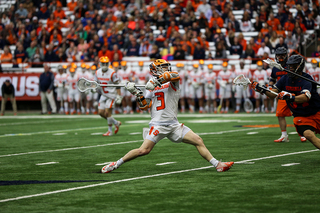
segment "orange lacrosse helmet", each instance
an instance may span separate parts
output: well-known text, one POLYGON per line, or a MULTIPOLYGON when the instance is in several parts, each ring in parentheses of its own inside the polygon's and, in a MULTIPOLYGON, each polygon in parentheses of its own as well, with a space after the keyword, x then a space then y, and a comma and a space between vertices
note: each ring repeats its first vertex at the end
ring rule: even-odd
POLYGON ((112 66, 116 68, 117 67, 119 67, 119 62, 118 61, 114 61, 112 64, 112 66))
POLYGON ((81 68, 84 68, 82 69, 86 68, 86 64, 85 63, 81 63, 81 68))
POLYGON ((208 64, 207 68, 208 66, 208 69, 213 69, 213 64, 208 64))
POLYGON ((263 65, 262 61, 258 61, 257 64, 257 66, 263 66, 263 65))
POLYGON ((102 58, 101 56, 99 60, 100 68, 101 68, 103 72, 107 72, 109 67, 109 62, 110 62, 108 57, 106 56, 102 56, 102 58))
POLYGON ((97 68, 96 65, 92 65, 91 68, 92 71, 96 71, 97 68))
POLYGON ((199 66, 200 65, 196 63, 194 64, 193 65, 194 68, 198 68, 199 66))
POLYGON ((143 66, 144 64, 144 62, 143 61, 139 61, 138 64, 139 66, 143 66))
POLYGON ((149 65, 150 71, 151 72, 153 76, 159 76, 165 72, 168 71, 170 72, 171 70, 171 64, 165 60, 163 59, 157 59, 149 65))
POLYGON ((199 60, 199 64, 202 65, 204 64, 204 60, 200 59, 202 60, 199 60))
POLYGON ((124 67, 128 64, 127 63, 126 61, 121 61, 121 66, 124 67))

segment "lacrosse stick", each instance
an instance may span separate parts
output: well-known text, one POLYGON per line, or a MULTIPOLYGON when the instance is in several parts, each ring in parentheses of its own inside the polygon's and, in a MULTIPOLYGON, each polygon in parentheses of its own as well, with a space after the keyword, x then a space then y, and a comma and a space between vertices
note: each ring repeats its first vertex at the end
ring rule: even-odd
MULTIPOLYGON (((77 87, 80 92, 84 92, 88 90, 95 89, 99 88, 100 86, 103 87, 125 87, 125 85, 123 84, 100 84, 95 81, 91 81, 87 79, 83 78, 80 78, 77 83, 77 87)), ((134 85, 137 87, 145 87, 145 85, 134 85)))
POLYGON ((263 60, 263 61, 268 64, 279 69, 280 70, 285 71, 294 75, 305 80, 317 85, 318 86, 320 86, 320 83, 318 83, 310 79, 296 73, 282 67, 281 64, 279 64, 276 62, 268 58, 269 59, 263 60))
MULTIPOLYGON (((247 78, 242 74, 238 76, 233 80, 233 83, 236 85, 241 85, 245 88, 243 89, 247 89, 247 87, 250 83, 251 84, 250 80, 247 78)), ((275 92, 268 89, 269 88, 265 88, 263 89, 275 95, 277 95, 279 94, 275 92)))
MULTIPOLYGON (((220 113, 223 103, 224 97, 223 93, 222 93, 219 105, 217 109, 217 112, 220 113)), ((223 83, 223 81, 218 82, 220 81, 217 82, 219 83, 221 88, 224 88, 227 86, 225 85, 227 84, 223 83)), ((220 94, 221 90, 220 88, 220 92, 219 92, 220 94)))

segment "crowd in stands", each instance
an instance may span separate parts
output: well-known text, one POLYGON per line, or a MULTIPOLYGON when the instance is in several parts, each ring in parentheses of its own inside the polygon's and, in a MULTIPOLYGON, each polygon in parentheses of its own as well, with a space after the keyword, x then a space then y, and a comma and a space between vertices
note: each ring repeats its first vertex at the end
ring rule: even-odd
POLYGON ((145 56, 151 59, 162 58, 169 60, 200 59, 223 59, 231 55, 237 55, 241 58, 268 58, 277 47, 283 46, 290 49, 299 51, 298 47, 305 43, 305 32, 316 28, 320 25, 319 8, 319 2, 315 0, 292 0, 288 1, 280 0, 229 0, 147 0, 143 1, 133 0, 30 0, 18 1, 8 9, 0 13, 0 39, 1 63, 13 63, 15 67, 20 63, 34 63, 33 66, 38 66, 43 62, 82 62, 97 61, 100 56, 108 56, 111 61, 121 61, 123 57, 134 56, 145 56), (243 35, 249 32, 257 32, 257 36, 247 37, 243 35), (234 11, 243 11, 240 19, 235 16, 234 11), (295 8, 295 13, 290 12, 291 8, 295 8), (277 10, 273 9, 272 5, 277 5, 277 10))

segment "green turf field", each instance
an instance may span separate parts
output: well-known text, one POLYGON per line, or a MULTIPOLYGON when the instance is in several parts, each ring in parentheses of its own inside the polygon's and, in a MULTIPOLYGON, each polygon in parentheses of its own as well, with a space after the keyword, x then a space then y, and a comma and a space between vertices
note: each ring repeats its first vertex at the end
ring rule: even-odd
MULTIPOLYGON (((149 115, 140 115, 114 116, 123 123, 118 134, 111 137, 104 137, 100 134, 107 132, 107 121, 95 116, 61 116, 57 115, 45 116, 5 116, 0 118, 0 212, 139 212, 273 212, 320 212, 319 196, 320 188, 318 179, 320 175, 320 154, 310 142, 301 143, 294 127, 288 127, 290 143, 276 143, 272 141, 280 136, 280 128, 264 126, 278 123, 274 114, 229 114, 225 115, 179 114, 179 120, 201 136, 215 158, 237 163, 228 172, 218 173, 201 157, 193 146, 185 144, 175 144, 166 139, 158 143, 153 151, 148 155, 124 164, 112 173, 101 174, 100 170, 104 163, 117 160, 130 150, 139 147, 142 142, 142 128, 148 127, 149 115)), ((288 124, 292 124, 292 118, 287 118, 288 124)))

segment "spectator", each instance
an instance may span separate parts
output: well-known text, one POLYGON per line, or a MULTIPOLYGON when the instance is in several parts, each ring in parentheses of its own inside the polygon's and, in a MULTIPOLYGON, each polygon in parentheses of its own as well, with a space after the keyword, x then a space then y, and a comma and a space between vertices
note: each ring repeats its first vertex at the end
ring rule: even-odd
POLYGON ((241 46, 242 46, 244 52, 246 49, 247 45, 247 41, 248 40, 244 39, 244 37, 242 33, 239 33, 238 37, 238 41, 241 46))
POLYGON ((315 23, 312 13, 309 13, 304 22, 304 24, 307 30, 314 30, 315 24, 315 23))
POLYGON ((235 31, 236 32, 240 32, 240 23, 236 20, 234 15, 231 13, 230 12, 229 17, 227 20, 227 24, 230 22, 231 23, 233 28, 235 31))
POLYGON ((43 67, 42 63, 44 60, 44 56, 42 52, 39 50, 41 49, 37 47, 34 54, 33 55, 30 59, 31 64, 32 62, 31 66, 34 67, 43 67))
POLYGON ((218 28, 222 29, 221 28, 223 27, 224 23, 223 19, 222 19, 217 11, 213 11, 212 17, 210 19, 209 24, 209 28, 213 30, 214 30, 218 28))
POLYGON ((290 49, 294 50, 298 48, 298 43, 294 36, 292 35, 292 31, 288 31, 287 38, 286 36, 285 42, 287 45, 289 50, 290 49))
POLYGON ((169 60, 173 60, 174 50, 175 49, 171 46, 169 44, 168 40, 165 40, 164 42, 164 46, 161 52, 160 53, 162 59, 169 60))
POLYGON ((12 63, 12 55, 8 46, 6 46, 4 47, 4 51, 1 55, 0 58, 0 62, 1 64, 12 63))
POLYGON ((227 58, 226 53, 226 51, 225 46, 224 46, 222 41, 220 41, 217 43, 216 44, 215 59, 223 59, 227 58))
POLYGON ((201 59, 205 59, 205 49, 201 47, 201 43, 198 41, 196 44, 196 46, 194 50, 193 58, 194 60, 201 59))
POLYGON ((292 14, 293 13, 289 13, 287 21, 284 23, 284 30, 287 31, 293 31, 294 29, 294 20, 292 14))
POLYGON ((272 27, 272 30, 276 31, 277 30, 277 26, 281 24, 279 20, 280 19, 275 18, 273 13, 272 12, 269 16, 269 20, 267 22, 268 25, 272 27))
POLYGON ((284 30, 283 29, 282 25, 278 25, 277 31, 275 32, 277 32, 277 36, 280 37, 281 37, 285 38, 286 36, 286 34, 284 30))
POLYGON ((47 101, 48 101, 52 110, 52 113, 55 114, 57 109, 53 94, 54 76, 54 74, 50 71, 50 67, 46 64, 44 66, 44 72, 40 75, 39 80, 39 88, 41 99, 42 113, 40 114, 47 114, 47 101))
POLYGON ((284 38, 283 37, 279 37, 279 42, 276 46, 275 49, 280 48, 278 47, 283 47, 287 49, 288 49, 288 47, 286 43, 284 43, 284 38))
POLYGON ((312 57, 320 57, 320 44, 319 46, 318 44, 317 49, 316 51, 312 53, 312 57))
POLYGON ((57 55, 58 61, 61 62, 67 62, 67 55, 65 53, 64 49, 60 47, 59 49, 58 47, 57 55))
POLYGON ((26 18, 28 14, 28 12, 26 8, 25 10, 23 3, 20 3, 19 5, 19 9, 15 12, 16 16, 17 14, 20 20, 21 20, 26 18))
POLYGON ((243 51, 243 47, 242 46, 239 42, 238 37, 234 37, 234 44, 232 45, 231 46, 229 50, 230 51, 230 55, 237 55, 241 56, 243 51))
POLYGON ((4 13, 6 12, 2 13, 1 21, 0 22, 0 26, 1 24, 2 22, 2 25, 6 25, 10 24, 10 20, 6 13, 4 13))
POLYGON ((55 52, 54 51, 54 44, 50 43, 52 44, 49 44, 49 46, 45 55, 45 61, 48 62, 58 62, 59 60, 55 52))
POLYGON ((139 55, 142 56, 149 56, 151 54, 152 46, 149 42, 148 38, 145 38, 141 44, 139 50, 139 55))
POLYGON ((41 3, 41 6, 39 10, 37 15, 39 19, 49 19, 50 17, 50 12, 47 8, 47 7, 46 3, 41 3))
POLYGON ((85 50, 85 52, 88 48, 89 46, 86 42, 85 44, 85 40, 82 38, 79 39, 79 45, 78 43, 77 50, 80 51, 85 50))
POLYGON ((114 55, 117 54, 118 56, 118 60, 121 61, 122 61, 123 55, 122 51, 120 50, 119 49, 118 45, 116 44, 113 45, 113 49, 114 50, 110 51, 110 55, 109 59, 112 61, 116 60, 114 59, 114 55))
POLYGON ((233 9, 236 10, 240 10, 244 8, 246 1, 244 0, 234 0, 233 3, 233 9))
POLYGON ((182 46, 183 45, 179 44, 175 47, 177 48, 175 49, 173 57, 174 57, 174 60, 185 60, 185 52, 182 48, 182 46))
POLYGON ((150 60, 154 60, 162 58, 161 57, 157 44, 156 46, 155 44, 153 45, 152 46, 151 54, 149 55, 150 59, 150 60))
POLYGON ((174 31, 179 31, 179 27, 176 25, 175 21, 171 21, 170 24, 170 25, 167 30, 166 38, 170 38, 171 34, 174 28, 176 30, 174 31))
POLYGON ((270 39, 270 42, 272 46, 272 49, 275 50, 277 44, 279 43, 279 39, 277 34, 276 31, 273 31, 270 39))
POLYGON ((211 7, 210 4, 207 3, 207 0, 202 0, 202 4, 199 5, 196 11, 198 14, 204 13, 203 14, 203 15, 206 14, 210 9, 211 11, 211 7))
POLYGON ((254 30, 260 32, 262 28, 262 23, 259 18, 259 16, 256 16, 255 19, 255 23, 253 24, 254 30))
POLYGON ((31 43, 30 47, 27 48, 26 51, 28 55, 29 60, 31 61, 31 59, 33 56, 37 47, 37 40, 33 40, 31 43))
POLYGON ((265 52, 266 53, 268 54, 268 57, 271 53, 270 48, 266 46, 265 42, 261 42, 261 46, 258 51, 257 56, 259 57, 263 57, 265 52))
POLYGON ((250 20, 250 16, 248 12, 246 10, 243 15, 243 18, 241 19, 240 26, 240 30, 243 32, 248 32, 252 31, 252 24, 250 20))
POLYGON ((12 108, 13 108, 14 115, 17 115, 17 107, 15 97, 15 89, 13 85, 11 83, 9 79, 7 79, 3 84, 1 88, 2 96, 1 110, 1 114, 2 116, 4 115, 7 99, 9 98, 12 104, 12 108))
POLYGON ((14 58, 13 63, 15 64, 26 63, 28 60, 28 55, 24 49, 23 45, 21 43, 17 43, 17 47, 15 51, 14 52, 14 58))
POLYGON ((64 10, 62 10, 62 5, 59 5, 55 11, 53 13, 55 18, 56 16, 56 18, 59 17, 61 19, 66 19, 66 16, 64 10))
POLYGON ((67 5, 67 6, 69 10, 70 11, 74 11, 76 9, 77 5, 77 1, 73 0, 71 0, 67 5))
POLYGON ((244 53, 242 57, 243 58, 248 59, 252 59, 256 58, 255 53, 255 52, 252 47, 252 44, 249 43, 247 46, 247 48, 244 53))
POLYGON ((107 50, 108 51, 106 46, 104 44, 101 48, 101 49, 98 53, 98 57, 101 58, 103 56, 108 56, 109 58, 108 54, 107 50))
POLYGON ((140 56, 139 54, 140 46, 137 42, 136 39, 133 39, 129 45, 127 49, 126 56, 140 56))

